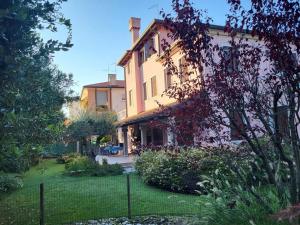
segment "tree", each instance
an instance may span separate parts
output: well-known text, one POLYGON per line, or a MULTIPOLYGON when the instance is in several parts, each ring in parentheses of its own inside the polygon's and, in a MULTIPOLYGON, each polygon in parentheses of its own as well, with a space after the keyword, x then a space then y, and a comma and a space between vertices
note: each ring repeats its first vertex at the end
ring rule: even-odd
POLYGON ((102 112, 97 114, 88 112, 82 112, 73 122, 72 120, 70 124, 67 128, 64 138, 66 142, 73 142, 80 141, 83 145, 87 145, 87 140, 89 140, 92 135, 96 135, 102 137, 109 135, 114 136, 116 131, 115 122, 117 121, 117 117, 115 113, 109 112, 102 112))
MULTIPOLYGON (((210 32, 211 20, 203 10, 195 9, 188 0, 181 1, 173 0, 173 14, 163 14, 166 26, 170 28, 170 37, 177 42, 186 60, 184 67, 191 68, 184 76, 188 79, 182 84, 174 84, 165 94, 178 101, 179 106, 166 111, 168 116, 175 118, 179 122, 173 123, 172 129, 178 132, 187 132, 195 136, 198 145, 211 144, 227 144, 233 132, 249 144, 247 155, 257 163, 257 169, 265 174, 269 183, 274 185, 281 202, 286 196, 291 204, 300 202, 300 163, 299 118, 300 100, 299 96, 300 68, 299 64, 295 57, 300 55, 300 6, 298 1, 286 0, 270 0, 262 1, 252 0, 250 9, 244 9, 239 0, 229 0, 230 10, 224 31, 228 35, 229 40, 226 48, 216 43, 210 32), (265 138, 268 142, 267 148, 261 143, 261 138, 265 138), (288 195, 284 195, 286 183, 288 187, 288 195), (287 117, 283 125, 282 118, 283 113, 287 117)), ((164 47, 165 53, 165 65, 173 76, 183 76, 175 65, 170 54, 171 45, 165 41, 164 47)), ((240 179, 243 188, 253 194, 258 201, 268 207, 267 202, 245 182, 240 179)), ((232 163, 236 176, 242 178, 243 175, 238 165, 232 163)))
MULTIPOLYGON (((37 156, 43 145, 50 142, 58 137, 63 124, 64 117, 61 111, 62 106, 71 96, 72 92, 69 87, 72 83, 72 76, 59 71, 52 63, 53 54, 57 51, 63 50, 65 51, 72 47, 71 40, 71 25, 70 20, 64 18, 60 11, 60 7, 63 0, 52 1, 40 0, 3 0, 0 4, 0 84, 2 88, 0 99, 0 170, 6 170, 12 161, 25 161, 26 167, 30 164, 31 159, 37 156), (69 32, 66 42, 62 43, 56 40, 52 40, 44 41, 37 31, 45 29, 55 32, 57 31, 57 26, 65 26, 69 32)), ((23 170, 24 168, 15 168, 15 170, 23 170)))

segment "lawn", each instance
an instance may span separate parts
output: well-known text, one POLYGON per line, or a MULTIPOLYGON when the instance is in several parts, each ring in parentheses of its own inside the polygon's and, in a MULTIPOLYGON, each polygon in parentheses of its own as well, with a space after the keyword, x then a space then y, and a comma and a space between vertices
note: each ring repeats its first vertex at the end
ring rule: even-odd
MULTIPOLYGON (((48 160, 33 168, 24 175, 24 187, 14 193, 4 196, 0 201, 0 225, 7 225, 11 224, 18 225, 32 225, 39 224, 39 185, 42 181, 45 185, 45 203, 46 225, 56 225, 70 222, 109 217, 118 217, 127 216, 127 200, 126 175, 105 177, 70 177, 63 175, 64 165, 56 164, 55 160, 48 160)), ((200 210, 199 205, 200 196, 177 194, 150 187, 142 183, 138 176, 133 174, 130 176, 131 190, 132 215, 179 215, 198 214, 200 210)))

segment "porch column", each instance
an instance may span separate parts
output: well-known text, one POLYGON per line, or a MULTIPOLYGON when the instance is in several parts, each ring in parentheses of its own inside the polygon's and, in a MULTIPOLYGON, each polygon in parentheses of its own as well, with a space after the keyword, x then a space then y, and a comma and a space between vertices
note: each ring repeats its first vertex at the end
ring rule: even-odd
POLYGON ((175 145, 175 135, 171 129, 172 128, 167 128, 167 144, 168 146, 172 146, 175 145))
POLYGON ((124 138, 124 143, 123 148, 124 152, 124 156, 128 156, 128 135, 127 137, 128 128, 126 127, 122 127, 122 130, 124 138))
POLYGON ((175 126, 175 118, 173 117, 169 117, 168 119, 168 123, 169 125, 167 129, 167 140, 168 146, 177 145, 176 134, 173 132, 172 128, 176 127, 175 126))
POLYGON ((141 145, 143 146, 147 145, 147 127, 144 125, 140 125, 139 127, 141 134, 141 145))

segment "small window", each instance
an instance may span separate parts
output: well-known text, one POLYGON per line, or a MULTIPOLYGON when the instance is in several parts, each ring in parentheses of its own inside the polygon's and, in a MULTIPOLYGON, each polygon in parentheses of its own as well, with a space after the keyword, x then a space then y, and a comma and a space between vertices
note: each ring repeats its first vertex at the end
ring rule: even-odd
POLYGON ((156 51, 155 52, 154 40, 155 39, 151 38, 145 43, 145 59, 147 59, 153 55, 156 51))
POLYGON ((230 123, 231 139, 234 140, 240 140, 244 138, 241 136, 241 132, 245 129, 245 125, 243 119, 241 117, 240 113, 234 109, 230 109, 230 119, 231 119, 230 123))
POLYGON ((144 50, 140 50, 142 51, 139 51, 138 58, 138 65, 141 66, 143 64, 144 60, 144 50))
POLYGON ((185 58, 186 57, 181 57, 179 60, 178 64, 179 66, 179 77, 181 82, 187 81, 188 79, 188 69, 187 64, 185 58))
POLYGON ((230 73, 234 71, 238 71, 238 62, 239 52, 236 48, 235 50, 231 47, 229 46, 225 46, 221 48, 224 62, 224 66, 226 69, 226 71, 230 73))
POLYGON ((172 75, 169 71, 168 68, 165 68, 164 71, 165 86, 165 90, 167 90, 171 87, 172 83, 172 75))
POLYGON ((129 106, 132 106, 132 90, 130 90, 128 94, 129 96, 129 106))
POLYGON ((126 99, 126 95, 124 94, 122 94, 122 100, 125 101, 126 99))
POLYGON ((96 106, 104 106, 108 105, 108 99, 107 92, 105 91, 97 91, 96 94, 96 106))
POLYGON ((152 97, 156 96, 157 94, 157 87, 156 80, 156 76, 153 76, 151 79, 151 87, 152 97))
POLYGON ((143 84, 143 88, 144 100, 147 100, 147 85, 145 81, 143 84))

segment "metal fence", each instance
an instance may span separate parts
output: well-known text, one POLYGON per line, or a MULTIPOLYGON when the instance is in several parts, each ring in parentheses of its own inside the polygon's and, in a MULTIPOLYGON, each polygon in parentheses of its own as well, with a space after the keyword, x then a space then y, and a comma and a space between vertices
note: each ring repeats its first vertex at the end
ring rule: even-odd
POLYGON ((19 191, 0 199, 0 225, 48 225, 71 224, 78 222, 96 219, 115 217, 126 217, 150 215, 196 215, 199 211, 199 196, 179 194, 165 191, 144 184, 136 174, 105 177, 92 177, 89 179, 85 179, 78 177, 70 179, 66 182, 48 183, 46 179, 43 183, 25 187, 19 191))

